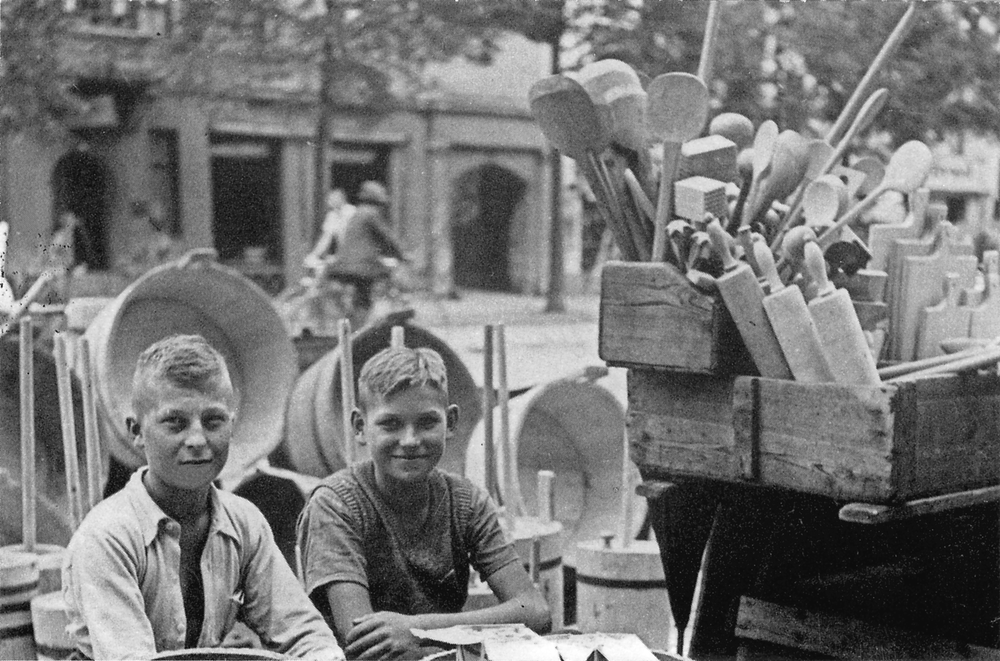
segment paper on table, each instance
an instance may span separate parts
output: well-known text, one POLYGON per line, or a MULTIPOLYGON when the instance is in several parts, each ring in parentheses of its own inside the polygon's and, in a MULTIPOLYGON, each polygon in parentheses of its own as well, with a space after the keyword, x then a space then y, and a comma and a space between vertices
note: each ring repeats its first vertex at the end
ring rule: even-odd
POLYGON ((599 651, 602 657, 608 661, 656 661, 656 657, 652 653, 637 635, 622 633, 593 633, 591 634, 571 634, 547 636, 546 640, 554 642, 563 661, 587 661, 595 657, 594 652, 599 651))
POLYGON ((416 637, 436 643, 463 647, 480 646, 486 657, 491 661, 520 661, 528 658, 539 661, 560 661, 559 652, 553 643, 535 633, 523 625, 465 625, 431 630, 411 629, 411 633, 416 637))

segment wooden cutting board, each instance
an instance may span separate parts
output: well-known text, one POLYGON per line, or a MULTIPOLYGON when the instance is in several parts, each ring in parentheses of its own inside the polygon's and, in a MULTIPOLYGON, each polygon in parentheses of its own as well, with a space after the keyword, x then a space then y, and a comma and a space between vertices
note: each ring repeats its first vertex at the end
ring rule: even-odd
POLYGON ((963 339, 968 337, 972 308, 959 304, 962 291, 958 284, 960 277, 958 273, 950 272, 945 275, 944 298, 935 305, 924 308, 921 312, 920 324, 917 330, 915 359, 927 358, 945 354, 940 343, 948 339, 963 339))
POLYGON ((974 255, 955 254, 957 250, 962 250, 961 244, 955 245, 952 238, 954 229, 950 223, 943 223, 939 242, 934 252, 929 255, 905 257, 902 261, 902 275, 900 291, 898 325, 899 331, 895 337, 899 339, 898 354, 899 360, 914 360, 917 349, 917 332, 923 309, 939 303, 943 296, 943 289, 947 274, 954 272, 957 276, 956 285, 959 289, 971 287, 975 284, 978 262, 974 255))
POLYGON ((890 359, 901 360, 900 354, 901 308, 903 265, 905 259, 911 256, 924 256, 932 253, 936 242, 936 232, 930 235, 918 238, 906 239, 899 239, 892 241, 887 268, 888 277, 885 295, 885 299, 889 312, 890 323, 889 334, 886 340, 887 346, 885 350, 886 354, 890 359))
POLYGON ((926 209, 929 198, 929 189, 923 188, 909 196, 910 211, 904 223, 872 225, 869 229, 868 246, 872 256, 867 268, 878 270, 886 270, 892 250, 892 243, 897 240, 918 238, 926 232, 925 219, 926 209))
POLYGON ((985 286, 983 292, 983 300, 976 306, 972 308, 969 333, 969 338, 980 339, 991 339, 1000 334, 1000 254, 996 251, 986 251, 983 261, 985 286))

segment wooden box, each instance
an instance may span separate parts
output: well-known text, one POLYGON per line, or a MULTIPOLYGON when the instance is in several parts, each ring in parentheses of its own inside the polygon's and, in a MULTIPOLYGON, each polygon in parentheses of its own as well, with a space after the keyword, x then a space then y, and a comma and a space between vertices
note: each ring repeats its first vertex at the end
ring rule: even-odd
POLYGON ((629 431, 632 460, 646 473, 666 478, 697 477, 769 485, 828 496, 839 500, 886 504, 1000 484, 1000 379, 995 375, 941 376, 874 386, 845 386, 833 384, 811 384, 754 377, 683 375, 632 369, 629 374, 629 431))
POLYGON ((608 262, 602 271, 599 325, 599 356, 610 365, 624 367, 653 367, 708 374, 714 373, 757 374, 733 322, 720 298, 697 290, 672 264, 637 262, 608 262))

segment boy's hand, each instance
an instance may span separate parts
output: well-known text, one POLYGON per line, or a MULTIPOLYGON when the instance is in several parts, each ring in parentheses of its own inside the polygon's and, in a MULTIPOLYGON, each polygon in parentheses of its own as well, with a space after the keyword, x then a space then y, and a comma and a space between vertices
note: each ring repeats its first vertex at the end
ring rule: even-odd
POLYGON ((355 618, 352 622, 352 627, 346 636, 347 647, 345 651, 348 659, 421 659, 424 655, 420 648, 420 642, 410 631, 410 617, 399 613, 380 611, 355 618))

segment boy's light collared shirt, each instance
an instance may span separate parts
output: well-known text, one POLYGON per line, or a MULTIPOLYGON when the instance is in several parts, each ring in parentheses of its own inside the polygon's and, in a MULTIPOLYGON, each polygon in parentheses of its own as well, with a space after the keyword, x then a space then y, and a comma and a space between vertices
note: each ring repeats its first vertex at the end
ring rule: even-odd
MULTIPOLYGON (((141 480, 146 468, 136 471, 122 490, 101 503, 90 512, 70 542, 63 568, 63 590, 70 622, 69 631, 81 652, 94 659, 149 659, 158 652, 185 648, 186 620, 180 585, 180 525, 161 510, 148 494, 141 480)), ((274 541, 268 523, 254 505, 230 493, 211 488, 212 519, 201 559, 201 574, 204 587, 204 621, 197 647, 218 647, 235 624, 238 613, 269 649, 300 658, 339 660, 345 658, 330 630, 305 594, 274 541)))

